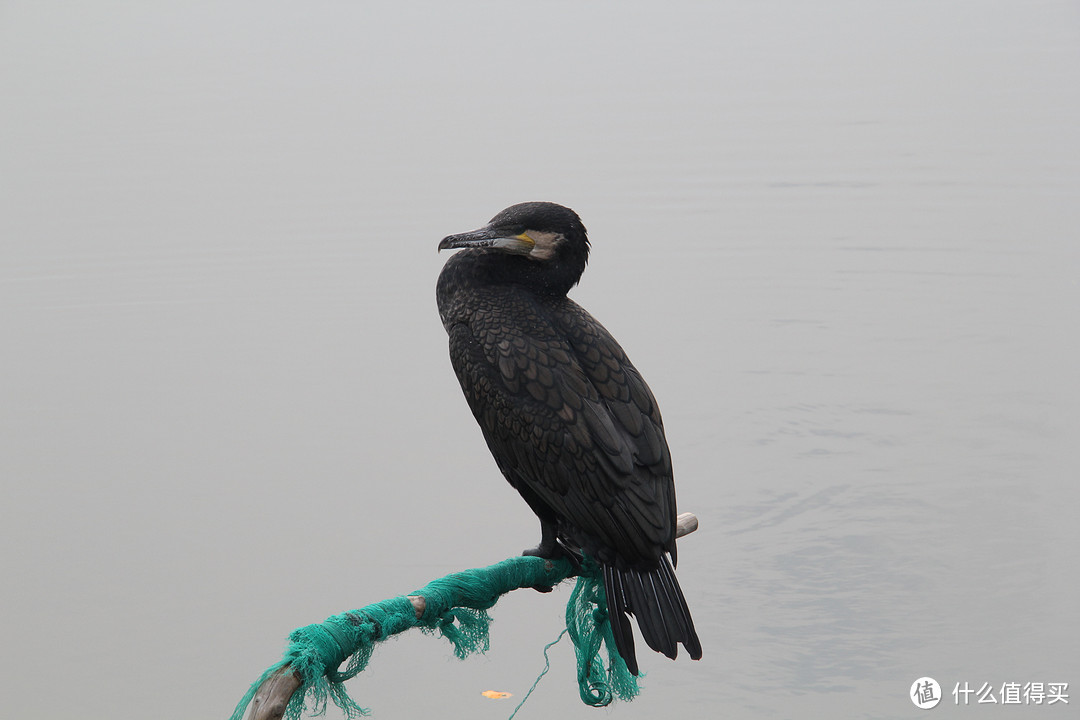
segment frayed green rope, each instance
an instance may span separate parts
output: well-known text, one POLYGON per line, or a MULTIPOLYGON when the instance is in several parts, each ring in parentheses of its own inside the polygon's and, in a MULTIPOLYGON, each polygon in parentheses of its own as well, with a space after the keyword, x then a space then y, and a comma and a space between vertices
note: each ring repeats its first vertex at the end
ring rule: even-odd
POLYGON ((559 642, 566 634, 569 630, 564 628, 560 633, 555 640, 547 644, 543 650, 543 654, 545 661, 545 666, 528 691, 519 703, 515 708, 508 720, 512 720, 538 685, 541 679, 546 675, 550 668, 550 660, 548 654, 549 649, 559 642))
MULTIPOLYGON (((486 611, 505 593, 519 588, 552 587, 575 573, 575 567, 566 559, 552 561, 524 555, 488 567, 458 572, 436 580, 410 595, 425 598, 425 613, 418 619, 413 605, 405 595, 331 617, 323 623, 299 628, 292 633, 282 660, 267 670, 250 688, 234 710, 231 720, 240 720, 262 684, 277 673, 294 672, 301 683, 288 702, 284 720, 298 720, 305 711, 313 715, 323 715, 330 700, 351 720, 370 714, 349 696, 343 684, 366 668, 376 643, 415 626, 427 633, 437 633, 450 641, 458 658, 488 650, 490 618, 486 611)), ((567 629, 577 652, 580 696, 588 705, 601 706, 609 704, 615 696, 628 700, 639 693, 635 678, 630 674, 615 647, 598 567, 586 560, 567 608, 567 629), (607 669, 599 658, 601 644, 607 648, 607 669)))
POLYGON ((585 704, 595 707, 608 706, 615 697, 629 702, 641 692, 636 677, 630 672, 616 647, 599 567, 587 559, 582 568, 567 605, 566 616, 567 629, 574 645, 577 658, 577 671, 580 697, 585 704), (607 657, 606 667, 600 656, 601 645, 605 648, 607 657))

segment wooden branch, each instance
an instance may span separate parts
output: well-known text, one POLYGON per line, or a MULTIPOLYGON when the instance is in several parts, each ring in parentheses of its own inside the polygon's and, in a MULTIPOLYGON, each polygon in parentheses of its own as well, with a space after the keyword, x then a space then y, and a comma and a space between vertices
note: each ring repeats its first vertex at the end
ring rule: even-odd
POLYGON ((266 679, 256 693, 249 706, 245 720, 281 720, 295 691, 300 687, 302 681, 299 673, 290 671, 287 667, 266 679))
POLYGON ((688 512, 678 515, 676 521, 676 538, 680 538, 693 532, 698 529, 698 519, 693 513, 688 512))
MULTIPOLYGON (((267 678, 260 686, 254 695, 244 716, 244 720, 281 720, 294 693, 300 688, 302 681, 300 674, 286 666, 267 678)), ((676 537, 680 538, 697 530, 699 522, 693 513, 684 513, 677 516, 676 537)), ((407 596, 415 611, 418 620, 423 616, 427 605, 426 599, 421 595, 407 596)))

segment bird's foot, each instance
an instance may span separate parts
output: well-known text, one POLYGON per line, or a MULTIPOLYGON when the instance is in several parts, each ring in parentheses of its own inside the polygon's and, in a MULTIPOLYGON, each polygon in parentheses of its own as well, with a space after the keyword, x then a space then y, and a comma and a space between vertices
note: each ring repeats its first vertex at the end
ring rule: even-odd
MULTIPOLYGON (((575 552, 557 540, 549 541, 544 540, 536 547, 524 550, 521 555, 540 557, 549 561, 556 561, 564 558, 568 560, 574 568, 574 572, 570 576, 575 576, 580 573, 582 558, 575 552)), ((532 588, 543 593, 551 592, 554 587, 547 585, 537 585, 532 588)))
POLYGON ((549 560, 554 560, 563 557, 566 553, 565 549, 555 540, 541 542, 537 547, 527 549, 522 552, 522 556, 534 556, 543 558, 549 560))
MULTIPOLYGON (((527 549, 522 552, 522 556, 534 556, 549 560, 557 559, 563 551, 556 541, 550 541, 545 540, 535 547, 527 549)), ((553 590, 553 586, 540 584, 532 586, 533 589, 542 593, 548 593, 553 590)))

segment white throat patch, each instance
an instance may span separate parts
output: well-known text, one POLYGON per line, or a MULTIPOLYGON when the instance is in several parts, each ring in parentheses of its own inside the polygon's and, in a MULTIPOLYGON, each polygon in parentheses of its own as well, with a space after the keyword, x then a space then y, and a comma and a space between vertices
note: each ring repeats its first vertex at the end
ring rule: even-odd
POLYGON ((556 250, 566 240, 563 235, 558 233, 529 230, 526 234, 534 241, 534 246, 527 256, 531 259, 545 261, 552 259, 556 250))

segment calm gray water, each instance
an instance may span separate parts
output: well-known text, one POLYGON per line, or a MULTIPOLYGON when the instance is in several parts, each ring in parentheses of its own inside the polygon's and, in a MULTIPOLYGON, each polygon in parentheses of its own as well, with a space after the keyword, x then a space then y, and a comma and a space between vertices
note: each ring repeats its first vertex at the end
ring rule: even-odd
MULTIPOLYGON (((502 560, 537 541, 536 521, 499 476, 455 383, 433 299, 440 237, 476 227, 509 203, 546 198, 578 209, 593 236, 593 262, 574 295, 618 337, 661 400, 675 463, 681 509, 698 513, 702 530, 681 542, 679 572, 706 648, 702 662, 646 657, 643 695, 600 712, 579 704, 569 644, 553 649, 552 669, 518 717, 894 718, 920 715, 907 694, 916 677, 936 677, 946 694, 935 716, 1067 717, 1080 703, 1080 568, 1077 343, 1080 193, 1080 9, 1072 2, 823 2, 457 4, 9 2, 0 5, 0 515, 4 717, 222 718, 281 649, 290 629, 418 587, 441 574, 502 560), (1070 704, 957 708, 951 690, 960 684, 1069 683, 1070 704)), ((540 649, 559 632, 567 590, 514 594, 496 606, 490 654, 459 663, 445 642, 416 634, 384 645, 350 690, 379 717, 506 718, 515 702, 482 699, 483 689, 523 694, 544 665, 540 649)))

